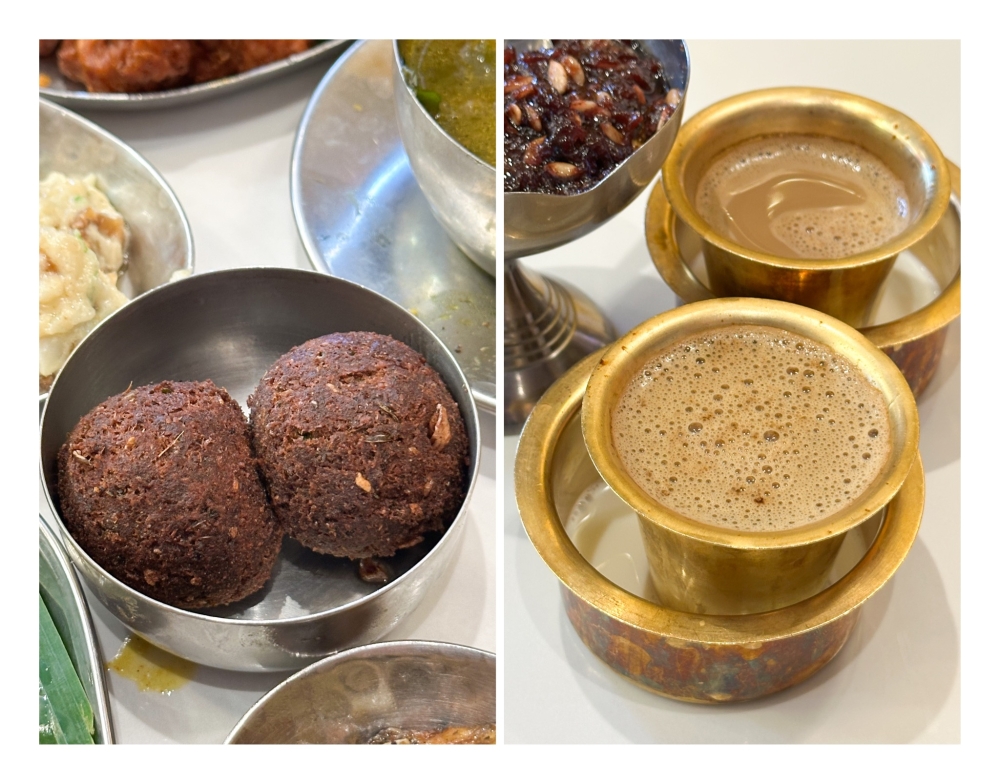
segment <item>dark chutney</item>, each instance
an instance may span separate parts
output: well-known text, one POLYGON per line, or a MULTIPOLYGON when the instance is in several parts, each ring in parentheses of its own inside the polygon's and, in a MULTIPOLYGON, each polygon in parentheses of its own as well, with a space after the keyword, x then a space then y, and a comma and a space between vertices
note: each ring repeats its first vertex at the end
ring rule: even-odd
POLYGON ((553 48, 519 53, 509 46, 504 51, 504 190, 508 192, 531 192, 567 195, 581 193, 596 185, 662 127, 680 103, 681 93, 667 84, 662 63, 633 41, 599 40, 553 41, 553 48))

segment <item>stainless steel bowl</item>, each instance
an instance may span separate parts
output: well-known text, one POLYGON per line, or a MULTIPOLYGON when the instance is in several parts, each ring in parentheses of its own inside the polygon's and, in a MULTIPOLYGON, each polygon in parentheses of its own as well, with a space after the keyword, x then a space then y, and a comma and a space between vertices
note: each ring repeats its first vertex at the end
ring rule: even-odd
MULTIPOLYGON (((689 86, 690 62, 688 50, 683 40, 641 40, 642 47, 663 63, 668 84, 681 91, 681 102, 663 127, 601 181, 588 190, 575 195, 559 195, 523 192, 504 192, 504 255, 506 259, 519 258, 552 249, 585 235, 619 213, 654 179, 672 146, 681 124, 689 86)), ((549 43, 541 40, 509 40, 504 43, 520 51, 530 51, 549 43)))
POLYGON ((319 273, 286 269, 262 268, 204 273, 147 293, 107 319, 78 346, 55 381, 41 419, 41 468, 45 491, 57 519, 59 531, 72 560, 95 595, 126 626, 145 639, 185 659, 230 670, 261 671, 298 668, 338 650, 370 642, 385 635, 415 607, 455 554, 479 467, 479 422, 468 384, 453 356, 435 335, 406 310, 387 299, 356 284, 319 273), (423 354, 441 376, 458 403, 471 442, 466 501, 447 530, 385 561, 396 578, 382 588, 359 580, 354 562, 315 554, 287 538, 267 587, 242 602, 201 612, 181 610, 146 597, 109 575, 71 538, 59 514, 56 454, 77 421, 101 401, 128 388, 164 380, 211 380, 227 389, 236 401, 245 401, 271 363, 292 347, 327 333, 362 330, 391 335, 423 354))
POLYGON ((331 656, 288 678, 259 700, 238 723, 225 742, 229 744, 364 744, 383 729, 432 730, 448 727, 473 727, 496 723, 495 654, 442 642, 400 641, 363 646, 331 656))
POLYGON ((169 281, 174 274, 183 270, 192 272, 194 264, 194 250, 191 230, 180 203, 164 179, 145 159, 123 142, 89 121, 64 108, 39 99, 39 179, 43 179, 54 171, 73 177, 96 174, 98 186, 124 218, 129 230, 125 271, 118 284, 120 289, 131 298, 169 281))
POLYGON ((64 549, 46 521, 39 516, 39 590, 53 621, 63 640, 92 708, 94 716, 94 739, 96 744, 111 744, 115 742, 103 662, 90 614, 82 590, 64 549))
POLYGON ((436 218, 457 246, 478 265, 491 275, 496 275, 496 167, 486 164, 448 135, 423 107, 405 81, 398 42, 393 41, 394 67, 393 84, 397 117, 400 133, 414 175, 436 218))

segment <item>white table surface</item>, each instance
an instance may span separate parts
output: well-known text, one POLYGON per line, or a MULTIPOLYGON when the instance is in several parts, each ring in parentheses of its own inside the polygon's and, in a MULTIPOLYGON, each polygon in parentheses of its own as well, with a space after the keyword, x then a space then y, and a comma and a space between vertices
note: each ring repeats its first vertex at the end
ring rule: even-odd
MULTIPOLYGON (((297 233, 291 207, 289 176, 293 139, 307 101, 329 67, 329 62, 234 95, 193 105, 148 112, 88 112, 84 115, 131 145, 159 171, 174 190, 189 219, 194 236, 196 273, 228 268, 260 266, 312 269, 297 233)), ((455 560, 412 615, 402 621, 385 639, 439 640, 496 651, 496 473, 495 416, 481 412, 482 438, 481 468, 472 497, 470 513, 455 560)), ((110 671, 108 677, 114 724, 118 743, 221 743, 248 707, 290 673, 249 674, 199 667, 190 682, 169 694, 140 691, 134 683, 110 671)), ((88 596, 105 662, 116 654, 129 632, 92 597, 88 596)), ((43 496, 39 496, 42 515, 51 515, 43 496)))
MULTIPOLYGON (((864 606, 858 625, 840 653, 825 669, 804 683, 770 697, 739 705, 705 706, 682 703, 656 696, 614 673, 582 644, 563 613, 557 582, 525 536, 514 501, 511 475, 517 437, 504 438, 504 721, 507 743, 959 743, 960 689, 959 503, 960 473, 960 324, 950 327, 939 372, 919 402, 922 454, 926 471, 926 506, 918 540, 892 581, 864 606)), ((864 95, 903 111, 925 127, 950 159, 960 164, 959 42, 726 42, 690 41, 692 73, 685 117, 729 95, 762 87, 796 85, 831 87, 864 95)), ((679 302, 651 266, 642 228, 648 190, 617 218, 571 245, 527 259, 526 266, 576 284, 604 309, 620 333, 679 302)))

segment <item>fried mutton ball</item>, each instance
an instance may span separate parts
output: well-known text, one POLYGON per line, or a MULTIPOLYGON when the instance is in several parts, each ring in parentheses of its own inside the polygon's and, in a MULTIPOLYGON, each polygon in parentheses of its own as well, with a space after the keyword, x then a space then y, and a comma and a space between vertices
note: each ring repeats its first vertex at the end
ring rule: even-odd
MULTIPOLYGON (((312 42, 307 40, 65 40, 58 50, 57 61, 60 72, 69 79, 84 84, 89 92, 138 93, 170 89, 214 80, 238 74, 285 58, 308 49, 312 42)), ((40 41, 41 56, 51 52, 46 45, 60 43, 56 41, 40 41)))
POLYGON ((165 382, 131 389, 112 397, 85 415, 71 432, 58 457, 58 485, 61 513, 72 536, 96 562, 118 579, 143 594, 178 608, 192 609, 229 604, 249 596, 265 585, 276 561, 283 536, 272 513, 252 455, 247 423, 239 406, 226 391, 209 382, 165 382))
POLYGON ((192 63, 193 51, 192 42, 181 40, 65 40, 59 48, 57 58, 59 70, 69 79, 82 83, 91 92, 133 93, 167 89, 181 85, 185 80, 192 63))
POLYGON ((354 559, 392 556, 396 551, 419 543, 428 532, 442 531, 453 519, 465 497, 470 444, 459 408, 439 375, 417 351, 390 337, 367 332, 336 333, 311 340, 281 356, 264 376, 249 401, 253 440, 278 521, 293 538, 317 552, 354 559))

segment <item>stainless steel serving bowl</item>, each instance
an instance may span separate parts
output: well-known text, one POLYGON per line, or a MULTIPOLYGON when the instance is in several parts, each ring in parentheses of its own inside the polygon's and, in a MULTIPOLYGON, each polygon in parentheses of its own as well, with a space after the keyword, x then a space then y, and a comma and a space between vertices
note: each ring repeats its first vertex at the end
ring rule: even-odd
MULTIPOLYGON (((637 197, 657 174, 672 146, 680 127, 689 86, 690 62, 688 50, 683 40, 640 40, 642 47, 663 63, 668 84, 681 91, 681 102, 663 127, 601 181, 588 190, 575 195, 559 195, 524 192, 504 192, 504 256, 508 259, 519 258, 552 249, 583 236, 616 215, 637 197)), ((518 51, 531 51, 551 43, 543 40, 507 40, 504 45, 512 46, 518 51)))
POLYGON ((448 135, 423 107, 405 81, 398 42, 394 41, 393 49, 395 65, 393 83, 397 117, 401 137, 416 179, 436 218, 457 246, 478 265, 491 275, 496 275, 496 167, 488 165, 448 135))
POLYGON ((194 263, 194 250, 191 230, 180 203, 167 183, 149 163, 129 146, 96 125, 64 108, 39 99, 39 179, 43 179, 55 171, 73 178, 95 173, 98 186, 125 220, 129 233, 124 274, 120 277, 118 288, 131 298, 167 282, 179 271, 192 272, 194 263))
POLYGON ((41 418, 41 469, 46 493, 70 557, 95 595, 127 628, 156 645, 189 660, 230 670, 261 671, 299 668, 333 652, 381 638, 412 611, 455 554, 479 467, 479 426, 475 403, 459 366, 441 341, 404 308, 361 286, 320 273, 286 269, 264 268, 207 272, 149 292, 108 318, 78 346, 56 379, 41 418), (287 350, 311 338, 335 332, 358 330, 389 334, 423 354, 440 375, 458 403, 468 433, 470 452, 466 501, 443 535, 435 535, 385 561, 396 578, 381 587, 360 580, 354 562, 315 554, 287 537, 271 579, 263 590, 236 604, 199 612, 178 609, 144 596, 110 575, 73 540, 59 514, 56 459, 59 448, 79 419, 97 404, 129 387, 169 380, 211 380, 227 389, 235 400, 245 401, 269 366, 287 350))
POLYGON ((446 727, 475 727, 496 723, 495 654, 442 642, 400 641, 363 646, 331 656, 288 678, 259 700, 238 723, 225 742, 229 744, 363 744, 384 729, 434 730, 446 727))

